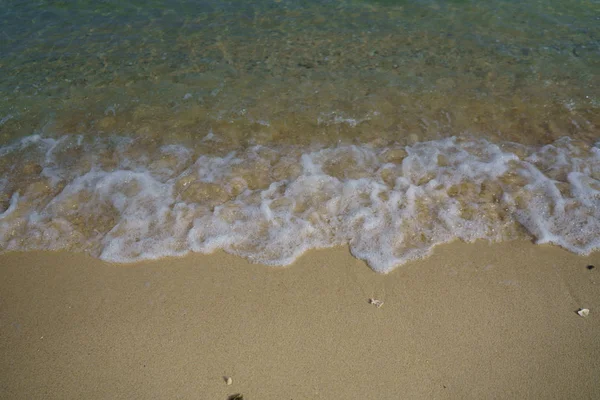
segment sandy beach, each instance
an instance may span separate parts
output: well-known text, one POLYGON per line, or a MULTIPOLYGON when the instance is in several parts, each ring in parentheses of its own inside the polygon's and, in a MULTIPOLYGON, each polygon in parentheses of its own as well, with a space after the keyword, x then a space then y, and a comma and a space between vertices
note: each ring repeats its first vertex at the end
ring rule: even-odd
POLYGON ((599 0, 489 1, 396 0, 108 1, 5 0, 0 13, 0 399, 367 400, 428 399, 600 399, 600 47, 599 0))
POLYGON ((289 268, 259 266, 223 253, 166 259, 132 265, 111 265, 81 254, 61 252, 8 253, 0 256, 0 397, 7 399, 225 399, 239 392, 247 399, 366 399, 493 398, 588 399, 600 397, 600 315, 600 253, 584 258, 552 246, 537 246, 528 242, 518 241, 499 244, 480 243, 439 246, 432 257, 405 265, 387 275, 377 274, 343 248, 310 251, 289 268), (581 307, 591 310, 585 319, 576 313, 581 307), (369 302, 370 298, 383 301, 381 308, 369 302), (231 377, 232 384, 227 386, 224 377, 231 377))

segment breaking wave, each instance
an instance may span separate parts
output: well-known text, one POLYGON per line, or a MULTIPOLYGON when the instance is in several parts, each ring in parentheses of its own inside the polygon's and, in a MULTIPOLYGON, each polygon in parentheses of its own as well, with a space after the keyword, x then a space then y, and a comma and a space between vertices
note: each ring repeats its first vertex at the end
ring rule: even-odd
POLYGON ((288 265, 309 249, 348 245, 353 255, 367 262, 377 272, 387 272, 407 261, 427 256, 435 245, 458 239, 469 242, 479 239, 500 241, 528 235, 538 243, 552 243, 579 254, 587 254, 600 248, 600 148, 565 138, 540 148, 512 143, 493 143, 484 139, 451 138, 402 146, 381 147, 348 145, 326 148, 309 148, 305 146, 257 146, 225 154, 203 154, 203 148, 178 145, 152 146, 132 138, 71 135, 54 138, 33 135, 0 149, 0 250, 59 250, 85 251, 108 262, 127 262, 184 255, 190 252, 209 253, 219 249, 268 265, 288 265))

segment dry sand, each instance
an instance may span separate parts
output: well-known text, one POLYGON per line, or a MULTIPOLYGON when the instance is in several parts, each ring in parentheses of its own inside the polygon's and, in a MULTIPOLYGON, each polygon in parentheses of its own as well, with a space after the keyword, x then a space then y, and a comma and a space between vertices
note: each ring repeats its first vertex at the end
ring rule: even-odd
POLYGON ((253 265, 227 254, 199 255, 123 266, 104 263, 84 255, 61 252, 8 253, 0 256, 0 397, 6 399, 225 399, 232 394, 241 392, 246 400, 491 398, 580 399, 600 398, 600 253, 583 258, 551 246, 536 246, 528 242, 459 244, 440 246, 432 257, 400 267, 389 275, 376 274, 342 248, 309 252, 288 269, 253 265), (575 312, 582 306, 591 310, 586 319, 575 312), (384 301, 381 309, 369 303, 370 297, 384 301), (232 376, 233 385, 226 385, 223 376, 232 376))

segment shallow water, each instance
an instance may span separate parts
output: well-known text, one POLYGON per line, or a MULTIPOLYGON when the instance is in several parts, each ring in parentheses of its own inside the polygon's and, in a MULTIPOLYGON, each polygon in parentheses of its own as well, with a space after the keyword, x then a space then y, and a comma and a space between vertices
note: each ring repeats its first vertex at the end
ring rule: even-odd
POLYGON ((0 49, 0 246, 4 249, 82 249, 107 260, 124 261, 222 249, 266 264, 288 264, 309 248, 349 244, 354 254, 379 271, 388 271, 410 259, 426 255, 435 244, 458 239, 508 240, 523 235, 586 254, 600 247, 600 3, 596 1, 545 1, 521 3, 510 1, 282 1, 208 1, 2 2, 0 49))

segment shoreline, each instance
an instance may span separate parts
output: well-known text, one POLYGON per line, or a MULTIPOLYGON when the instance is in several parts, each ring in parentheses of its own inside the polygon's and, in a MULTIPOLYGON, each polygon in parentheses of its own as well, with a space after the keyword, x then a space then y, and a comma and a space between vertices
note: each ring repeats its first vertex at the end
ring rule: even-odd
POLYGON ((457 242, 436 247, 431 257, 404 265, 384 276, 373 271, 350 255, 347 247, 309 251, 289 267, 266 267, 221 252, 121 265, 108 264, 85 255, 62 252, 5 253, 0 258, 0 398, 177 398, 224 399, 235 393, 242 393, 245 399, 418 398, 600 398, 600 343, 596 338, 600 328, 600 252, 583 258, 555 246, 535 245, 524 240, 493 244, 457 242), (586 319, 577 314, 579 308, 591 309, 586 319), (383 301, 381 308, 369 303, 370 298, 383 301), (224 376, 232 377, 232 386, 225 385, 224 376))

